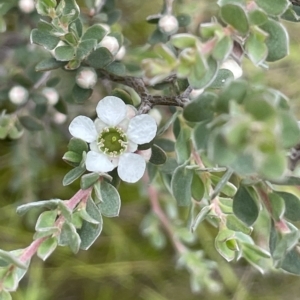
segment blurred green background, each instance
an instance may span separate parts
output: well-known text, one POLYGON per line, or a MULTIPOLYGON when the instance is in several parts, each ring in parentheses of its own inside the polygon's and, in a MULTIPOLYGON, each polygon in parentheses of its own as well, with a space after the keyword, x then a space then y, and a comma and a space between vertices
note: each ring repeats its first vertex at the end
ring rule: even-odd
MULTIPOLYGON (((299 299, 300 289, 299 278, 282 272, 275 271, 262 275, 242 260, 237 263, 228 263, 214 251, 214 229, 208 224, 202 224, 197 232, 199 240, 192 248, 204 250, 206 257, 217 262, 218 266, 211 276, 220 283, 220 289, 213 292, 205 290, 198 294, 193 294, 190 289, 189 274, 176 266, 176 254, 169 241, 164 249, 157 249, 152 246, 148 239, 141 234, 140 226, 143 219, 151 210, 145 186, 141 183, 135 185, 121 184, 120 190, 122 206, 119 218, 109 219, 105 217, 103 233, 88 251, 80 251, 76 256, 67 248, 59 247, 45 263, 35 257, 28 273, 22 281, 18 291, 12 294, 14 300, 64 300, 117 299, 130 300, 134 299, 151 300, 215 299, 219 300, 232 299, 236 300, 251 299, 260 300, 299 299)), ((77 106, 70 107, 70 116, 64 125, 49 125, 46 131, 26 134, 18 141, 0 140, 0 243, 0 249, 11 250, 26 247, 31 241, 39 211, 33 211, 22 217, 16 215, 15 210, 18 205, 37 200, 55 198, 68 199, 78 190, 79 184, 75 183, 68 187, 62 187, 62 178, 69 168, 61 159, 66 150, 68 139, 67 125, 74 115, 93 109, 97 101, 104 95, 105 91, 99 90, 85 107, 77 106)), ((268 72, 254 67, 244 59, 245 77, 261 84, 266 84, 280 90, 290 97, 296 114, 300 117, 300 86, 299 81, 300 47, 299 24, 285 23, 290 34, 291 43, 290 56, 275 64, 271 64, 268 72)), ((11 72, 15 69, 30 68, 26 55, 31 55, 28 46, 30 32, 38 18, 37 14, 23 15, 16 6, 5 15, 9 30, 0 36, 1 72, 0 87, 4 88, 11 85, 11 81, 3 69, 11 72)), ((158 13, 162 4, 161 0, 117 0, 117 7, 124 11, 119 25, 115 25, 116 30, 121 30, 132 46, 142 46, 155 27, 145 22, 147 15, 158 13)), ((175 13, 190 13, 193 20, 192 32, 197 32, 198 24, 209 21, 217 10, 216 1, 178 0, 175 6, 175 13)), ((13 109, 7 102, 0 100, 0 108, 9 110, 13 109)), ((167 193, 162 193, 161 197, 166 201, 173 201, 167 193)), ((29 59, 34 67, 34 57, 29 59)), ((256 226, 265 226, 263 221, 256 226)))

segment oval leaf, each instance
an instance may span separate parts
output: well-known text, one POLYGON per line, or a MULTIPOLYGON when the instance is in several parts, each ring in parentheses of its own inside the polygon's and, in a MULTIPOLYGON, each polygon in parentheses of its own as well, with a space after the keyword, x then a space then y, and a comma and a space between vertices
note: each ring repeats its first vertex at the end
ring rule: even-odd
POLYGON ((119 215, 121 204, 120 196, 117 190, 114 186, 110 184, 105 181, 102 181, 100 185, 101 200, 103 200, 101 202, 97 204, 97 206, 100 210, 103 215, 107 217, 115 217, 119 215))
POLYGON ((178 205, 181 206, 189 206, 191 203, 191 186, 193 178, 193 170, 189 169, 186 168, 186 164, 179 166, 175 171, 171 181, 171 188, 173 195, 176 200, 178 205))
POLYGON ((233 199, 233 211, 236 216, 247 225, 250 226, 255 222, 257 218, 259 213, 259 209, 255 201, 252 196, 249 192, 247 188, 243 186, 240 186, 238 190, 233 199))

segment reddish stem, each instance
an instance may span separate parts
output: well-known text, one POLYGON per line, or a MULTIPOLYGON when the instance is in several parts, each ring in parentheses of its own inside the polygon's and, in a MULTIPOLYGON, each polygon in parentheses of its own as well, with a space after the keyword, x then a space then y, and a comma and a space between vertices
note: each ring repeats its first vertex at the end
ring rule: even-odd
MULTIPOLYGON (((40 238, 39 238, 33 241, 24 251, 20 257, 21 262, 26 262, 30 260, 35 254, 42 243, 50 237, 48 236, 40 238)), ((81 200, 86 200, 91 192, 92 188, 89 188, 85 190, 80 189, 74 196, 67 201, 65 202, 67 207, 71 210, 73 210, 81 200)), ((62 215, 55 221, 55 226, 61 228, 65 220, 65 219, 62 215)))
MULTIPOLYGON (((168 218, 165 214, 160 205, 158 197, 158 193, 157 191, 152 185, 148 184, 148 191, 149 197, 153 212, 155 213, 161 222, 164 228, 172 242, 175 248, 179 254, 186 252, 186 248, 181 242, 174 234, 172 226, 168 218)), ((148 179, 145 174, 145 182, 148 182, 148 179)))

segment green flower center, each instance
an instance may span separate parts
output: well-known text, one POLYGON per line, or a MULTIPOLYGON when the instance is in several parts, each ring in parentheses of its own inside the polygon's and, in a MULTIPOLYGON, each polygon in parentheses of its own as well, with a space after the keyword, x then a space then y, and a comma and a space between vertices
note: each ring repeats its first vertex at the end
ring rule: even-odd
POLYGON ((97 143, 99 150, 108 155, 112 157, 115 157, 121 155, 127 148, 128 142, 127 137, 123 130, 121 128, 115 127, 107 127, 103 129, 103 130, 99 135, 97 143))

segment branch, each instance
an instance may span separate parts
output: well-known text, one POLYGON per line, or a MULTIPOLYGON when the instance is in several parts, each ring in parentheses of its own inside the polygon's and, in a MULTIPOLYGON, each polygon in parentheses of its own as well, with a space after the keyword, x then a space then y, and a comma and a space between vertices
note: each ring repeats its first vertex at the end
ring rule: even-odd
MULTIPOLYGON (((118 83, 126 85, 134 89, 141 98, 141 105, 139 111, 141 113, 146 113, 153 107, 157 105, 184 107, 187 102, 190 102, 188 97, 192 89, 192 88, 188 87, 186 91, 179 95, 172 96, 156 95, 152 95, 150 94, 146 85, 143 79, 141 78, 130 76, 120 76, 113 74, 101 69, 102 77, 108 80, 118 83)), ((170 79, 166 79, 166 82, 170 82, 170 79)), ((171 80, 174 80, 173 75, 171 80)))
POLYGON ((290 1, 293 5, 300 6, 300 0, 290 0, 290 1))

